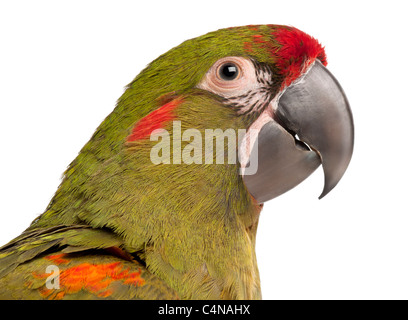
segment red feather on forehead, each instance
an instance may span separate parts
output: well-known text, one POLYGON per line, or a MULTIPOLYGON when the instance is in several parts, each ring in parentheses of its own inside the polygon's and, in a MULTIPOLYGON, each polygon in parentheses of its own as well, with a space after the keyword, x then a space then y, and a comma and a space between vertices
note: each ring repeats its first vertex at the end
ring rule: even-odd
POLYGON ((315 39, 309 35, 295 28, 291 28, 281 27, 273 32, 273 36, 280 46, 275 49, 273 53, 277 60, 276 64, 280 73, 286 78, 282 84, 282 88, 287 86, 295 80, 318 58, 326 67, 327 61, 325 51, 321 44, 315 39))

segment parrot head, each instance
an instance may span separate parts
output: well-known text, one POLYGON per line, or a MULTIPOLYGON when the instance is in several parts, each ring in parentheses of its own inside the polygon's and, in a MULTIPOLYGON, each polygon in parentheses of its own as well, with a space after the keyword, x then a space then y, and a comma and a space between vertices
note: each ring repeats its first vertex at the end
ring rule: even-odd
MULTIPOLYGON (((154 98, 174 100, 169 106, 161 103, 162 109, 156 110, 149 120, 157 120, 158 111, 168 116, 176 109, 176 105, 182 105, 183 96, 201 95, 201 99, 216 101, 212 107, 205 108, 205 102, 197 111, 193 105, 185 110, 180 106, 178 116, 170 117, 194 128, 230 128, 234 130, 245 129, 246 133, 237 144, 243 181, 249 193, 260 204, 289 190, 305 179, 322 163, 325 175, 325 184, 320 199, 334 188, 346 170, 352 155, 354 134, 352 115, 346 96, 334 76, 326 69, 327 61, 324 49, 316 39, 293 27, 273 25, 259 25, 222 29, 188 41, 154 61, 141 76, 146 84, 146 75, 154 82, 156 91, 149 92, 154 98), (245 169, 252 161, 256 170, 245 169), (251 142, 249 132, 252 128, 255 133, 251 142)), ((144 132, 150 134, 154 128, 139 122, 127 138, 128 142, 138 140, 144 132)), ((129 85, 129 94, 134 90, 139 92, 141 80, 137 79, 129 85)))
POLYGON ((137 255, 151 271, 175 287, 182 297, 208 297, 245 298, 260 297, 260 288, 254 248, 257 223, 262 204, 296 186, 322 164, 325 175, 325 183, 321 198, 336 186, 348 166, 353 150, 353 120, 347 99, 337 80, 326 68, 327 62, 324 49, 317 40, 295 28, 277 25, 253 25, 219 30, 184 42, 151 62, 126 88, 113 111, 101 124, 65 172, 62 182, 44 214, 34 221, 30 229, 60 224, 87 224, 94 228, 105 228, 113 231, 124 239, 127 251, 137 255))

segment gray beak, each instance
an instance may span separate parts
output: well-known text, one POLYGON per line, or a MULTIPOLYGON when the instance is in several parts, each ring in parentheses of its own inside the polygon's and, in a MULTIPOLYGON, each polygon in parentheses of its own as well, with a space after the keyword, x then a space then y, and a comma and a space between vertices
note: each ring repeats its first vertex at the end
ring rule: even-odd
MULTIPOLYGON (((274 121, 267 122, 261 129, 257 138, 258 148, 257 153, 258 169, 255 174, 247 175, 244 172, 243 179, 248 190, 259 203, 269 200, 291 189, 308 177, 321 163, 325 174, 325 185, 319 200, 329 193, 339 182, 347 168, 352 156, 354 140, 354 130, 352 114, 346 97, 340 85, 334 77, 320 62, 316 61, 305 76, 299 81, 288 87, 280 98, 274 116, 274 121)), ((249 161, 254 161, 252 154, 249 161)))

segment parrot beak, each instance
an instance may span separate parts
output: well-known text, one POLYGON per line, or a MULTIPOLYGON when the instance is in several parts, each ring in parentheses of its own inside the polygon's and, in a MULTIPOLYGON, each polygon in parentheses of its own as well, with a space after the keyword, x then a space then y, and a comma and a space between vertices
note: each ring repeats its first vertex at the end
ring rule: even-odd
POLYGON ((304 76, 286 89, 280 97, 272 118, 261 127, 256 141, 258 149, 253 148, 249 157, 250 162, 258 160, 257 170, 255 174, 247 174, 244 169, 243 179, 248 190, 255 199, 260 203, 267 201, 293 188, 309 176, 321 163, 325 174, 325 185, 319 200, 329 193, 339 182, 348 166, 352 156, 354 140, 354 130, 352 114, 346 97, 340 85, 334 76, 317 60, 304 76))

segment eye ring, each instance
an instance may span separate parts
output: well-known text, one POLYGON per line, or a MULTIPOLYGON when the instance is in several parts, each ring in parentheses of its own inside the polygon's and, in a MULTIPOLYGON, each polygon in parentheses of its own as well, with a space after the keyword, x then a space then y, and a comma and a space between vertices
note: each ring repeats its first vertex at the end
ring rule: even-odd
POLYGON ((230 81, 235 80, 241 76, 241 70, 239 66, 236 63, 232 62, 225 62, 218 67, 217 73, 217 77, 222 80, 226 81, 230 81))
POLYGON ((251 59, 237 56, 230 56, 219 59, 215 62, 206 73, 203 78, 197 86, 198 88, 203 89, 221 96, 229 98, 227 97, 239 96, 248 91, 253 89, 253 86, 257 84, 257 79, 254 65, 251 59), (230 65, 231 63, 234 68, 235 72, 227 77, 222 76, 221 70, 226 66, 230 65))

